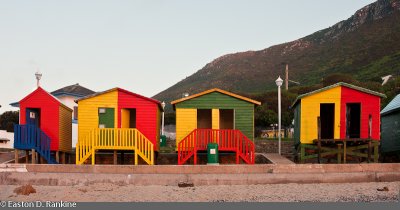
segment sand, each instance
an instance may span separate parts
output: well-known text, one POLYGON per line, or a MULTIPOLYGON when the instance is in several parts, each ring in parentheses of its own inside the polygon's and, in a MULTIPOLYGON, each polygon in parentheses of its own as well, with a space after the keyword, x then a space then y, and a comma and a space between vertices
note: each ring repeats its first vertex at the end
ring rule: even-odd
POLYGON ((85 186, 33 186, 37 192, 29 195, 18 195, 13 192, 15 188, 20 187, 15 185, 0 185, 0 200, 25 201, 70 201, 83 202, 87 201, 122 202, 150 202, 154 201, 169 202, 237 202, 241 201, 250 202, 301 202, 305 201, 318 202, 329 202, 342 201, 349 202, 400 201, 400 182, 375 182, 371 183, 352 183, 330 184, 274 184, 266 185, 204 186, 198 186, 183 188, 176 186, 132 186, 134 185, 121 186, 109 184, 100 184, 85 186), (387 187, 388 191, 379 191, 376 189, 383 189, 387 187))

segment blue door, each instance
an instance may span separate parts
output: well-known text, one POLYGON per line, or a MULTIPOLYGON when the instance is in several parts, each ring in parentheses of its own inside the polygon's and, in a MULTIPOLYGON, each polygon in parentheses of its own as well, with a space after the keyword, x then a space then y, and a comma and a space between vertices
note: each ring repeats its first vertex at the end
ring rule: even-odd
POLYGON ((35 127, 40 127, 40 109, 28 108, 26 110, 26 124, 33 125, 37 126, 35 127))

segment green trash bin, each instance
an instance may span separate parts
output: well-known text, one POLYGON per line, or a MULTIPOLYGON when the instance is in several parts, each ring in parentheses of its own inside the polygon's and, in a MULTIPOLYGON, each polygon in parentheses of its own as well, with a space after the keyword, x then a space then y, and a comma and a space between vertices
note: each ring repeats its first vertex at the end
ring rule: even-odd
POLYGON ((219 159, 218 148, 218 144, 216 143, 209 143, 207 146, 207 160, 208 160, 207 164, 219 164, 219 159))
POLYGON ((166 141, 167 139, 165 135, 161 135, 160 138, 160 145, 161 147, 165 147, 166 145, 166 141))

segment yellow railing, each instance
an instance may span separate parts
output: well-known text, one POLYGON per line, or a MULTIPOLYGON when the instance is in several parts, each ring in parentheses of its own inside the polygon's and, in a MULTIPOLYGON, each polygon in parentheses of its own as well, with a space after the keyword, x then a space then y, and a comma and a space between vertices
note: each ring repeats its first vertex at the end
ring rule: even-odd
POLYGON ((135 165, 139 164, 138 163, 138 156, 140 156, 147 164, 152 165, 154 164, 154 147, 153 143, 144 136, 140 131, 136 129, 120 128, 105 128, 101 129, 97 128, 90 131, 88 135, 84 138, 78 140, 76 147, 76 164, 80 165, 84 163, 92 155, 92 164, 94 164, 96 150, 133 150, 134 152, 135 165))

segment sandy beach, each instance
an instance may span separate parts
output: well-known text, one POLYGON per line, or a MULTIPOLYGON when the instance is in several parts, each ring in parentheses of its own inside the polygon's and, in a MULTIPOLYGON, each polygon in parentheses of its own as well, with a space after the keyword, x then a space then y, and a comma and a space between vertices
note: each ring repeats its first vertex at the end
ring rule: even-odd
POLYGON ((198 186, 182 188, 175 186, 132 186, 134 185, 121 186, 109 184, 100 184, 84 186, 33 186, 37 192, 29 195, 18 195, 12 191, 19 186, 13 185, 1 185, 0 200, 25 201, 35 201, 39 200, 44 201, 66 201, 87 202, 89 201, 100 202, 201 202, 303 202, 307 201, 314 202, 334 202, 338 201, 349 202, 390 202, 399 201, 400 195, 400 182, 372 182, 370 183, 353 183, 331 184, 272 184, 266 185, 206 186, 198 186), (388 191, 378 191, 385 188, 386 186, 388 191))

